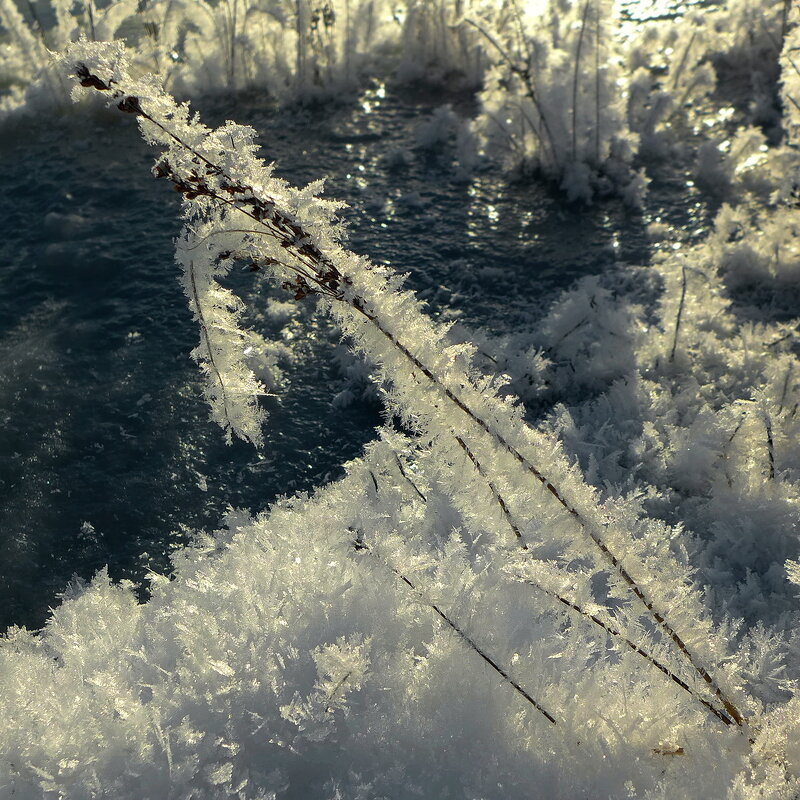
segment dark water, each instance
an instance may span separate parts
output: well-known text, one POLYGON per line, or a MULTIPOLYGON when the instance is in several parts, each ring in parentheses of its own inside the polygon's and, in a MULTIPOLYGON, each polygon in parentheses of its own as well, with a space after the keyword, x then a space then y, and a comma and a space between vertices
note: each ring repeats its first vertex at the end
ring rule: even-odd
MULTIPOLYGON (((99 112, 24 123, 0 133, 1 215, 4 232, 0 252, 0 630, 12 623, 39 627, 73 572, 86 579, 107 563, 112 576, 140 580, 148 569, 167 570, 169 553, 198 528, 213 529, 227 506, 263 509, 279 495, 312 488, 341 474, 342 462, 357 456, 382 419, 376 404, 359 400, 343 410, 331 402, 346 383, 335 359, 336 332, 305 308, 286 340, 295 358, 285 368, 287 387, 265 401, 270 413, 262 453, 238 441, 229 447, 207 417, 196 369, 188 356, 198 337, 175 278, 171 243, 179 228, 177 195, 149 175, 153 155, 141 141, 131 118, 99 112)), ((274 113, 253 99, 215 100, 200 109, 208 123, 230 118, 255 125, 262 134, 266 156, 279 162, 279 174, 300 184, 328 175, 328 194, 350 202, 351 247, 411 273, 410 284, 428 300, 432 313, 459 314, 467 324, 501 332, 529 325, 553 293, 583 275, 648 258, 642 218, 616 203, 569 208, 538 184, 509 186, 488 172, 464 180, 453 168, 453 142, 424 150, 416 145, 415 130, 445 99, 466 112, 467 98, 386 94, 375 86, 354 105, 274 113)), ((259 313, 269 296, 281 296, 249 275, 237 277, 237 285, 250 294, 254 322, 265 336, 279 336, 282 324, 259 313)), ((650 213, 666 215, 679 227, 692 217, 667 180, 653 189, 650 213)))

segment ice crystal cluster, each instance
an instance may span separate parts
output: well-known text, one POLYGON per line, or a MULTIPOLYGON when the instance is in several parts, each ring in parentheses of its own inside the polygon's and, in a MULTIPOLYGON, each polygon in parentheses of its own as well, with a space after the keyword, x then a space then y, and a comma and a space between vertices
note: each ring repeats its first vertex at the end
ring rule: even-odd
MULTIPOLYGON (((219 530, 175 555, 173 576, 150 575, 151 599, 137 604, 131 585, 111 583, 106 572, 70 588, 43 631, 10 630, 0 644, 0 793, 7 797, 224 798, 792 798, 800 793, 800 620, 799 367, 797 360, 798 234, 796 133, 798 100, 798 22, 785 6, 735 3, 707 17, 688 17, 663 36, 677 57, 661 73, 651 67, 660 42, 652 33, 625 48, 607 30, 612 9, 600 2, 552 3, 544 16, 528 19, 513 2, 490 20, 482 9, 415 2, 401 22, 426 30, 442 49, 423 45, 442 72, 486 69, 481 115, 465 139, 537 168, 573 197, 587 201, 614 190, 634 201, 644 188, 635 152, 669 155, 696 122, 723 65, 750 57, 754 85, 782 97, 785 142, 766 138, 762 105, 740 106, 742 127, 698 146, 695 175, 725 196, 710 231, 692 246, 657 245, 652 265, 581 280, 557 301, 535 329, 512 339, 481 341, 508 375, 480 370, 475 345, 427 315, 400 275, 344 248, 338 203, 320 198, 321 183, 294 189, 257 157, 256 131, 230 121, 212 130, 138 68, 121 45, 78 40, 47 75, 136 118, 145 138, 159 150, 152 172, 183 194, 183 227, 175 245, 185 292, 201 333, 195 355, 206 376, 212 415, 229 436, 260 442, 262 387, 245 358, 256 334, 241 327, 242 302, 222 283, 234 265, 274 278, 299 302, 315 302, 371 366, 387 408, 400 423, 385 428, 341 481, 281 502, 256 518, 233 510, 219 530), (766 35, 744 40, 734 22, 753 18, 766 35), (515 394, 543 412, 533 424, 515 394)), ((19 26, 15 53, 40 47, 15 5, 4 3, 6 27, 19 26)), ((234 85, 245 66, 234 34, 227 59, 216 64, 234 85)), ((315 36, 360 4, 320 5, 315 36)), ((331 47, 319 75, 360 51, 331 47)), ((209 14, 234 14, 236 2, 208 4, 209 14)))
MULTIPOLYGON (((51 66, 48 54, 83 36, 94 41, 120 40, 131 48, 134 73, 159 72, 165 86, 178 96, 200 96, 205 92, 245 89, 261 91, 283 102, 305 102, 344 95, 373 77, 390 78, 407 85, 425 84, 477 89, 480 108, 474 120, 463 122, 459 138, 463 168, 470 171, 487 159, 501 162, 513 174, 535 171, 554 183, 573 201, 619 194, 635 207, 640 204, 649 182, 641 158, 668 157, 677 131, 688 134, 712 93, 723 94, 736 106, 747 104, 750 122, 777 125, 774 100, 782 44, 788 31, 789 0, 738 0, 710 10, 692 11, 669 24, 646 25, 630 36, 619 35, 620 10, 635 5, 602 0, 495 3, 491 0, 298 0, 294 2, 263 0, 112 0, 108 2, 44 0, 34 3, 0 0, 0 88, 0 113, 6 115, 67 104, 68 87, 61 74, 51 66)), ((708 166, 728 156, 718 153, 712 140, 704 152, 708 166)), ((784 67, 797 63, 793 49, 783 48, 784 67)))
MULTIPOLYGON (((626 118, 626 93, 618 88, 623 81, 620 42, 609 29, 614 22, 613 3, 601 0, 595 2, 550 4, 547 13, 531 15, 531 19, 506 20, 494 13, 484 24, 476 23, 493 49, 494 63, 481 94, 482 112, 475 125, 488 145, 506 150, 509 167, 516 169, 536 168, 558 181, 569 199, 589 201, 597 194, 619 193, 635 204, 646 184, 643 174, 636 174, 631 166, 638 146, 639 135, 629 128, 626 118)), ((513 17, 522 13, 513 3, 505 11, 513 17)))

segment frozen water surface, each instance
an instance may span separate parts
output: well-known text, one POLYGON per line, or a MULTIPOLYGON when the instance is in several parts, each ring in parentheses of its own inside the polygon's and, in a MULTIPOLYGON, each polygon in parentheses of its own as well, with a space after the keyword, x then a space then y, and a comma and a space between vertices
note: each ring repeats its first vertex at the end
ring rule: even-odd
MULTIPOLYGON (((256 329, 287 346, 283 386, 264 401, 269 411, 263 453, 237 441, 229 448, 207 416, 197 370, 188 355, 198 337, 176 280, 172 240, 178 230, 178 196, 149 175, 154 154, 141 142, 133 120, 101 112, 17 124, 3 131, 0 158, 4 190, 0 203, 4 232, 0 246, 0 630, 12 623, 38 627, 74 572, 85 579, 107 563, 112 577, 140 580, 148 568, 166 570, 170 551, 187 540, 192 528, 213 528, 228 505, 262 510, 279 495, 312 488, 340 475, 342 463, 356 456, 381 420, 378 405, 358 397, 344 409, 332 402, 346 385, 332 328, 304 308, 295 320, 264 312, 270 298, 289 300, 248 272, 233 277, 239 289, 249 284, 256 329)), ((230 117, 259 129, 267 157, 277 160, 279 174, 297 184, 327 176, 327 194, 348 201, 352 248, 410 273, 410 282, 436 313, 457 317, 467 325, 502 332, 529 327, 554 294, 581 276, 605 271, 617 263, 645 263, 649 255, 644 224, 657 216, 690 239, 706 225, 707 210, 686 200, 685 177, 673 167, 654 181, 644 217, 615 201, 572 208, 534 182, 509 185, 490 170, 467 176, 458 171, 453 138, 432 145, 419 129, 444 102, 465 115, 472 112, 468 98, 418 92, 398 93, 377 84, 351 105, 276 112, 253 98, 213 99, 197 107, 210 125, 230 117)))

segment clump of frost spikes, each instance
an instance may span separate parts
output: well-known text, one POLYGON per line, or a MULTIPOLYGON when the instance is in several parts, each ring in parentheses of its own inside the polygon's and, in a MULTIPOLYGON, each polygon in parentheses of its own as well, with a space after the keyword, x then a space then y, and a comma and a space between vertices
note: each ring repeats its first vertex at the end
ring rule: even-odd
MULTIPOLYGON (((628 26, 627 37, 620 35, 620 8, 607 0, 551 0, 543 7, 529 7, 520 0, 404 0, 302 0, 284 5, 264 0, 112 0, 99 6, 92 1, 40 0, 36 4, 0 0, 0 23, 7 33, 0 73, 0 112, 65 105, 65 81, 50 66, 48 48, 56 51, 82 35, 93 40, 124 40, 131 48, 135 74, 155 69, 174 93, 184 96, 256 88, 285 103, 343 96, 373 77, 480 89, 481 114, 460 136, 461 166, 469 171, 482 156, 502 158, 512 172, 535 170, 551 179, 570 199, 587 200, 615 193, 634 205, 640 204, 648 182, 638 158, 669 157, 685 150, 710 94, 716 90, 738 107, 747 104, 750 123, 775 127, 774 97, 781 43, 788 30, 789 0, 743 0, 685 15, 667 24, 628 26)), ((720 130, 718 141, 705 142, 697 172, 705 186, 734 179, 735 160, 725 151, 727 132, 720 130)), ((740 144, 757 133, 750 127, 740 144)))
MULTIPOLYGON (((319 186, 292 190, 255 157, 252 131, 231 123, 211 132, 163 93, 155 79, 131 80, 121 48, 83 43, 63 56, 67 70, 137 117, 146 138, 165 149, 155 169, 184 193, 184 229, 178 242, 179 262, 206 261, 208 293, 195 293, 197 317, 232 324, 214 305, 236 305, 212 287, 227 262, 243 261, 284 281, 299 299, 313 294, 385 379, 387 403, 414 433, 408 437, 387 430, 343 480, 308 498, 286 501, 254 520, 233 513, 226 530, 177 556, 175 581, 152 575, 152 601, 137 606, 128 586, 111 586, 105 575, 69 594, 41 636, 13 630, 0 648, 6 721, 0 733, 0 781, 20 796, 56 792, 78 797, 100 790, 117 797, 395 797, 432 796, 529 797, 532 784, 546 797, 607 796, 752 797, 797 791, 796 733, 785 701, 768 715, 748 675, 748 660, 729 649, 730 624, 713 625, 674 530, 646 513, 642 494, 592 490, 555 438, 526 426, 519 408, 499 394, 503 383, 475 372, 471 345, 450 343, 445 329, 426 318, 398 276, 342 249, 332 204, 316 197, 319 186), (729 716, 741 713, 749 722, 741 728, 729 716)), ((227 429, 252 440, 254 406, 242 402, 227 429)), ((216 339, 220 351, 240 349, 241 335, 216 339)), ((210 392, 219 419, 226 415, 222 392, 210 392)))
POLYGON ((619 194, 632 204, 639 204, 647 184, 643 171, 636 171, 632 165, 639 145, 639 135, 629 127, 626 112, 627 94, 619 41, 612 29, 616 14, 609 0, 587 0, 583 3, 549 2, 543 13, 526 13, 521 4, 514 0, 470 22, 483 34, 492 63, 480 93, 481 111, 474 128, 489 151, 504 152, 508 167, 515 171, 536 170, 559 185, 569 200, 591 201, 596 196, 619 194))
POLYGON ((295 0, 283 3, 263 0, 113 0, 98 5, 92 0, 40 0, 36 3, 0 0, 0 24, 7 34, 0 74, 3 95, 0 110, 63 104, 69 91, 50 67, 48 50, 59 50, 83 36, 94 41, 124 41, 132 50, 132 68, 140 74, 155 69, 175 94, 188 95, 256 88, 282 101, 310 101, 342 96, 362 84, 367 77, 382 76, 387 61, 397 68, 399 79, 405 82, 443 78, 471 87, 480 85, 486 59, 476 35, 458 24, 464 10, 484 4, 483 0, 403 0, 295 0))

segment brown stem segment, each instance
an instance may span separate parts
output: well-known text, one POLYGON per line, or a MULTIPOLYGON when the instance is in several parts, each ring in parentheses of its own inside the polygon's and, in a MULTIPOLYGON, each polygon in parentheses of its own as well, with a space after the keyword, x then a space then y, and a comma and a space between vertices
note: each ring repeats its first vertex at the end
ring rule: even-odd
POLYGON ((394 457, 400 473, 403 477, 412 487, 420 498, 425 502, 427 502, 427 498, 421 491, 415 483, 415 482, 410 479, 405 470, 399 456, 395 451, 394 457))
POLYGON ((669 359, 670 363, 674 362, 677 347, 684 308, 687 288, 687 278, 685 265, 682 265, 682 275, 681 292, 676 319, 674 336, 669 359))
POLYGON ((451 629, 496 672, 508 683, 531 705, 553 725, 558 724, 555 718, 518 683, 490 656, 473 640, 444 612, 435 604, 426 599, 422 591, 407 577, 391 564, 380 558, 370 546, 365 543, 362 536, 355 543, 356 549, 366 550, 374 555, 379 560, 433 610, 444 623, 451 629))
POLYGON ((519 528, 514 521, 505 500, 487 474, 482 465, 474 454, 461 437, 457 435, 455 438, 460 447, 462 448, 479 473, 484 479, 488 485, 496 502, 498 503, 508 523, 516 537, 521 549, 528 551, 528 546, 525 542, 519 528))

